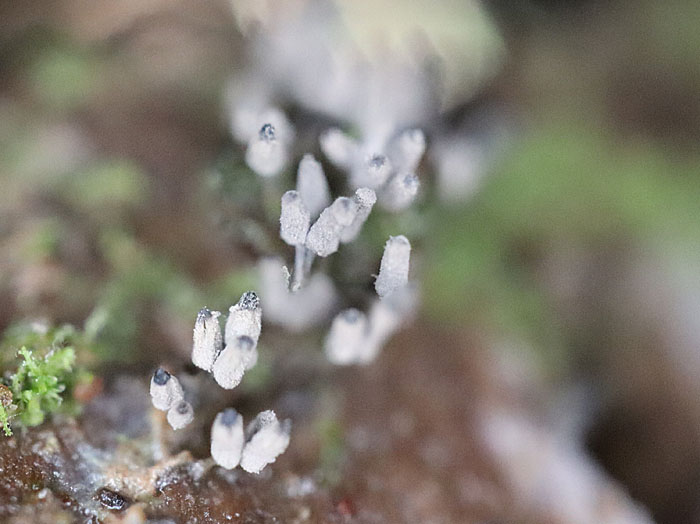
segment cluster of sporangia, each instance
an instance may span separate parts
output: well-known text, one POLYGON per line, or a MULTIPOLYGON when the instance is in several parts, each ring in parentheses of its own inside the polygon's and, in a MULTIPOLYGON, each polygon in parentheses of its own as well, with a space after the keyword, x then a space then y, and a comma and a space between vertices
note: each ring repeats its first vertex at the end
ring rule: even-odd
MULTIPOLYGON (((394 211, 406 208, 414 200, 418 187, 417 178, 412 174, 425 148, 425 141, 421 131, 413 130, 400 134, 392 147, 394 168, 385 155, 363 156, 359 145, 337 130, 331 130, 322 136, 322 149, 333 162, 349 170, 355 193, 352 198, 341 196, 331 202, 328 184, 320 164, 310 155, 304 156, 299 165, 296 190, 287 191, 281 198, 280 237, 296 250, 293 273, 283 267, 282 281, 263 272, 262 282, 269 318, 278 320, 291 319, 301 311, 315 312, 318 307, 332 308, 332 292, 318 275, 310 275, 314 257, 327 257, 358 236, 379 196, 385 208, 394 211)), ((326 355, 335 365, 365 364, 374 360, 385 342, 403 322, 413 300, 413 291, 407 284, 411 246, 407 238, 402 235, 388 238, 374 287, 380 300, 375 300, 367 315, 356 309, 342 310, 332 322, 325 344, 326 355)), ((230 308, 223 336, 219 320, 221 313, 204 308, 199 313, 194 327, 192 361, 196 366, 210 373, 221 387, 231 390, 240 383, 245 372, 257 364, 257 345, 261 330, 262 310, 257 294, 250 291, 243 294, 238 302, 230 308)), ((211 455, 216 463, 229 470, 240 464, 245 471, 257 473, 283 453, 289 444, 290 421, 280 422, 272 410, 262 412, 244 429, 242 417, 231 407, 216 415, 211 432, 211 455)), ((193 420, 193 407, 184 398, 184 392, 176 377, 159 367, 151 381, 150 391, 154 407, 167 412, 167 419, 173 430, 183 428, 193 420)), ((285 166, 287 157, 287 143, 278 137, 273 126, 268 123, 250 141, 246 155, 247 164, 261 176, 274 176, 285 166)), ((297 316, 290 326, 301 327, 306 319, 297 316)))
MULTIPOLYGON (((250 291, 243 294, 238 302, 230 308, 223 337, 219 320, 221 313, 204 308, 199 313, 194 326, 192 360, 196 366, 211 373, 218 384, 225 389, 232 389, 239 384, 245 372, 255 366, 258 357, 257 344, 261 329, 262 312, 257 294, 250 291)), ((258 473, 268 464, 273 462, 288 446, 290 435, 290 424, 288 420, 281 423, 272 410, 263 411, 244 429, 243 418, 232 408, 227 408, 216 416, 211 432, 211 456, 217 464, 227 469, 232 469, 239 465, 247 472, 258 473)), ((193 419, 194 414, 191 404, 184 399, 184 392, 177 378, 160 367, 151 378, 150 392, 154 407, 167 412, 167 420, 173 429, 178 430, 188 425, 193 419)))

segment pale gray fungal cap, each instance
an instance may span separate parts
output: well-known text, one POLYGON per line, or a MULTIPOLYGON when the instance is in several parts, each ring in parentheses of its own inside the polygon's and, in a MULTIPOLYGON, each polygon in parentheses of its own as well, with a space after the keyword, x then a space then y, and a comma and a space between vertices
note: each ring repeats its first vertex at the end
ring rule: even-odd
POLYGON ((281 201, 280 230, 280 237, 288 244, 294 246, 304 245, 310 224, 310 213, 304 204, 300 195, 297 191, 291 190, 283 194, 281 201))
POLYGON ((285 451, 289 444, 291 425, 288 419, 281 424, 272 410, 268 410, 260 413, 248 426, 245 433, 246 439, 240 463, 242 468, 249 473, 259 474, 266 465, 275 462, 276 458, 285 451))
POLYGON ((265 123, 261 128, 257 135, 250 139, 246 152, 245 159, 248 166, 259 175, 265 177, 270 177, 279 174, 284 168, 287 162, 288 158, 287 146, 284 142, 276 139, 274 128, 271 124, 265 123))
POLYGON ((296 188, 303 202, 311 217, 317 217, 322 210, 328 206, 331 200, 330 192, 325 174, 321 165, 311 154, 306 154, 299 163, 296 188))
POLYGON ((166 411, 170 408, 172 404, 182 399, 184 395, 182 388, 177 378, 166 371, 162 368, 158 368, 154 373, 150 385, 150 393, 153 406, 162 411, 166 411))
POLYGON ((251 291, 243 294, 238 303, 229 308, 229 314, 225 328, 225 343, 227 346, 235 343, 236 339, 241 336, 246 336, 251 338, 256 344, 260 335, 262 312, 257 294, 251 291))
POLYGON ((365 314, 356 309, 352 308, 340 312, 333 321, 330 329, 325 341, 325 349, 326 355, 330 362, 339 365, 347 365, 357 363, 362 360, 363 347, 366 343, 366 338, 368 334, 368 323, 365 314))
POLYGON ((180 400, 180 401, 173 403, 168 411, 167 416, 168 423, 175 431, 185 427, 192 422, 194 415, 193 409, 190 403, 184 400, 180 400))
POLYGON ((228 408, 217 415, 212 426, 211 435, 211 445, 210 449, 213 460, 220 466, 226 469, 233 469, 239 464, 243 448, 245 441, 242 417, 232 408, 228 408))
POLYGON ((202 308, 198 314, 193 332, 193 341, 192 360, 193 364, 202 369, 210 371, 217 356, 223 348, 223 339, 219 319, 221 313, 217 311, 211 311, 206 308, 202 308))
POLYGON ((319 139, 321 149, 325 156, 337 167, 349 170, 356 158, 359 150, 359 146, 356 141, 337 128, 330 128, 322 133, 319 139))
POLYGON ((212 373, 217 383, 224 389, 232 389, 239 385, 245 372, 253 367, 257 362, 258 355, 256 346, 253 340, 247 336, 240 336, 232 344, 228 344, 220 354, 213 365, 212 373))
POLYGON ((352 200, 346 197, 339 197, 330 206, 323 210, 316 222, 312 225, 307 236, 306 243, 306 247, 321 257, 326 257, 337 251, 339 246, 340 236, 342 229, 350 225, 354 219, 358 211, 358 205, 352 200))
POLYGON ((415 199, 419 191, 420 183, 416 175, 412 173, 404 172, 399 172, 393 176, 382 190, 382 198, 381 203, 384 208, 390 211, 397 212, 405 209, 411 205, 415 199))
POLYGON ((369 188, 360 188, 355 191, 354 200, 357 206, 357 212, 351 224, 340 231, 340 243, 348 243, 354 240, 359 234, 365 222, 369 216, 374 205, 377 199, 375 191, 369 188))
POLYGON ((408 279, 409 264, 411 247, 407 238, 402 235, 394 237, 390 237, 385 246, 384 252, 381 261, 379 274, 375 282, 375 289, 380 298, 385 298, 397 290, 406 286, 408 279))

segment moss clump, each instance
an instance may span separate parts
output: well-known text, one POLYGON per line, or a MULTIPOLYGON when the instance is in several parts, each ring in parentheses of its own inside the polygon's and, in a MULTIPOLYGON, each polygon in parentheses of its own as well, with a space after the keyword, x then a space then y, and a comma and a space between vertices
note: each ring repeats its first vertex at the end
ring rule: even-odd
POLYGON ((49 414, 59 412, 75 414, 78 406, 73 397, 73 392, 76 386, 89 383, 92 378, 90 374, 76 365, 76 349, 70 342, 71 337, 78 334, 69 325, 44 333, 27 333, 27 337, 17 337, 16 330, 10 338, 22 338, 30 344, 23 344, 16 354, 20 361, 16 366, 15 371, 5 370, 0 387, 0 424, 6 436, 12 435, 10 423, 15 421, 26 427, 36 426, 42 423, 49 414), (50 344, 41 344, 49 340, 50 344))

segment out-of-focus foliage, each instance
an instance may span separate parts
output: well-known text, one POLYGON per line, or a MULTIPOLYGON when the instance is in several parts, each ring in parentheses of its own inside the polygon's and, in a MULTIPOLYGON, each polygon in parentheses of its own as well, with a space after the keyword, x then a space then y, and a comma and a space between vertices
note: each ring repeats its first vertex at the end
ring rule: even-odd
POLYGON ((638 141, 620 144, 596 130, 570 124, 534 130, 517 145, 497 167, 475 199, 463 207, 439 210, 436 216, 437 226, 431 244, 425 287, 426 311, 436 318, 457 322, 469 317, 477 325, 491 325, 501 331, 527 337, 536 347, 549 348, 545 360, 564 356, 556 351, 562 344, 553 307, 548 303, 534 265, 544 253, 573 248, 593 249, 622 243, 653 250, 686 250, 700 242, 697 203, 700 198, 699 158, 674 159, 654 144, 638 141))

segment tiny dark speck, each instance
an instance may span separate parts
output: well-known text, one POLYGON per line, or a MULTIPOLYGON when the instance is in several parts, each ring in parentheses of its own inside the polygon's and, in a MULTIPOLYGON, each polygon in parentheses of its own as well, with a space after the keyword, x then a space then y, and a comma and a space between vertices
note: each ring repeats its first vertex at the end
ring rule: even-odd
POLYGON ((121 510, 125 508, 127 504, 126 500, 123 496, 118 493, 107 488, 101 488, 97 493, 96 497, 102 505, 110 509, 115 510, 121 510))

